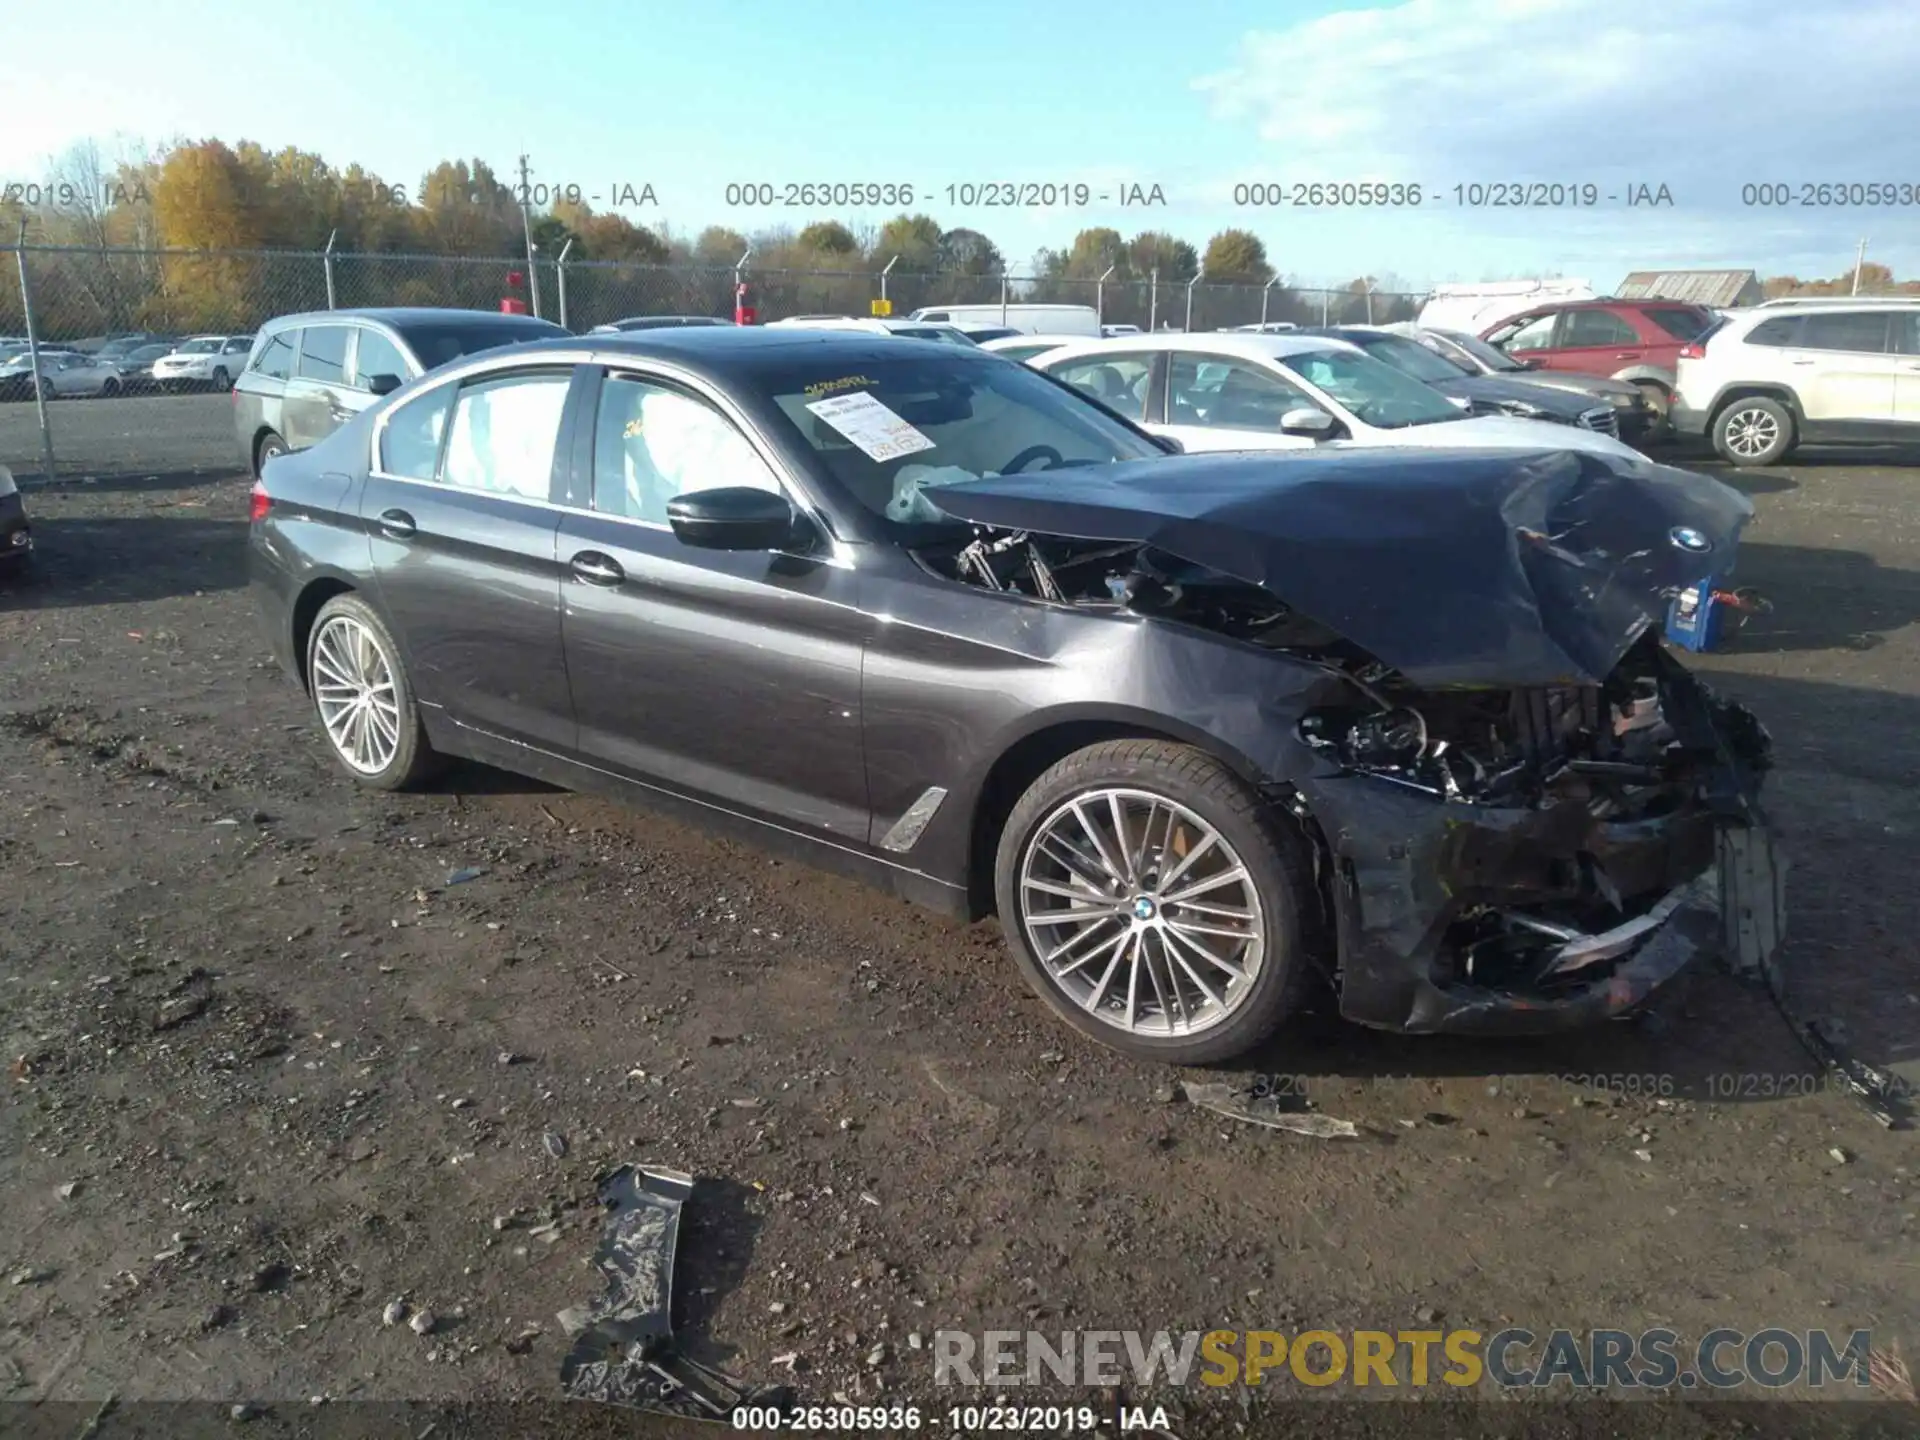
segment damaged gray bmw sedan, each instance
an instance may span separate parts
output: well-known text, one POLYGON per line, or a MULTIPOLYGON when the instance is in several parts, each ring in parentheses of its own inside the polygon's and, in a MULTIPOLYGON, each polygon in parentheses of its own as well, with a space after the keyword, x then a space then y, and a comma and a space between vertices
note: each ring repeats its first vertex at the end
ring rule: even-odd
POLYGON ((1725 485, 1671 468, 1568 453, 1380 452, 1182 457, 1077 392, 1010 360, 936 344, 829 332, 721 327, 541 342, 472 358, 415 381, 309 451, 273 459, 253 497, 252 573, 271 646, 307 695, 338 764, 364 785, 410 787, 455 755, 723 823, 964 917, 996 912, 1021 972, 1052 1008, 1086 1035, 1135 1056, 1192 1065, 1246 1052, 1323 985, 1356 1022, 1410 1032, 1540 1031, 1627 1014, 1699 959, 1728 951, 1747 970, 1767 967, 1779 932, 1779 876, 1756 800, 1770 745, 1752 714, 1711 694, 1660 643, 1668 597, 1729 565, 1750 505, 1725 485))

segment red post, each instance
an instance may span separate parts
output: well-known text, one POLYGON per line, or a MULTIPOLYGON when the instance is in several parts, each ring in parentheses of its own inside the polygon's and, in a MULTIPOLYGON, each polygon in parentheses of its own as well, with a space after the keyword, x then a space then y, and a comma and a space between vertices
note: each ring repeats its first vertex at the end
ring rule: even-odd
POLYGON ((736 286, 734 321, 737 325, 751 325, 757 322, 757 310, 748 303, 748 285, 742 280, 736 286))

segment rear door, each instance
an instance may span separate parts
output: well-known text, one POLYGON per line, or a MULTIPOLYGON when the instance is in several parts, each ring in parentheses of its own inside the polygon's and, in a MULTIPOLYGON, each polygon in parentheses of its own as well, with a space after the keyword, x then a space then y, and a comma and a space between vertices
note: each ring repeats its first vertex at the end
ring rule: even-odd
POLYGON ((1172 352, 1168 357, 1165 422, 1149 428, 1179 440, 1187 452, 1295 449, 1311 449, 1318 442, 1311 436, 1284 434, 1279 427, 1285 414, 1296 409, 1326 410, 1324 403, 1270 371, 1238 357, 1194 352, 1172 352))
POLYGON ((1048 367, 1046 372, 1136 422, 1158 430, 1163 411, 1165 354, 1153 352, 1102 352, 1048 367))
POLYGON ((565 654, 583 759, 609 772, 844 844, 866 846, 870 821, 861 727, 860 672, 870 623, 857 604, 858 574, 826 548, 798 553, 720 551, 684 545, 668 525, 666 503, 677 495, 718 487, 753 486, 799 498, 798 489, 713 397, 637 370, 605 374, 590 435, 582 435, 559 537, 565 654))
MULTIPOLYGON (((1610 375, 1629 366, 1649 359, 1648 348, 1631 322, 1605 309, 1577 309, 1564 312, 1555 339, 1555 347, 1546 357, 1546 368, 1602 375, 1610 375)), ((1668 364, 1680 348, 1676 340, 1668 357, 1668 364)))
POLYGON ((1895 317, 1885 310, 1819 310, 1811 310, 1803 317, 1790 365, 1802 377, 1797 384, 1806 420, 1816 423, 1890 425, 1895 415, 1898 358, 1890 352, 1890 323, 1895 317))
POLYGON ((285 384, 281 409, 285 427, 281 432, 291 450, 306 449, 331 433, 355 413, 348 404, 348 378, 355 327, 343 322, 309 324, 301 333, 300 346, 292 377, 285 384))
POLYGON ((381 417, 374 440, 376 456, 360 501, 382 608, 397 634, 419 698, 456 722, 516 742, 560 753, 571 752, 575 734, 560 635, 560 569, 554 550, 560 512, 552 502, 574 372, 570 366, 491 371, 464 384, 451 381, 428 389, 381 417))

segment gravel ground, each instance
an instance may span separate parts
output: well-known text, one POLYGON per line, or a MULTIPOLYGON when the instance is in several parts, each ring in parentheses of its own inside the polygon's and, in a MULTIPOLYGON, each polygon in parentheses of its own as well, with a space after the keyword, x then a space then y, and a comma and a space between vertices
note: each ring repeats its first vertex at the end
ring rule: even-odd
MULTIPOLYGON (((308 1399, 514 1403, 556 1395, 560 1309, 595 1296, 596 1177, 631 1160, 702 1176, 683 1228, 675 1323, 696 1356, 820 1400, 929 1399, 934 1329, 1569 1327, 1871 1329, 1878 1350, 1920 1351, 1914 1131, 1886 1131, 1825 1083, 1767 999, 1706 973, 1642 1021, 1537 1043, 1394 1039, 1309 1014, 1223 1080, 1263 1075, 1366 1136, 1330 1142, 1235 1125, 1178 1099, 1179 1073, 1131 1064, 1078 1040, 1023 989, 991 923, 964 929, 817 872, 635 812, 472 767, 416 797, 362 793, 332 770, 300 698, 266 662, 244 586, 245 481, 231 473, 108 473, 28 490, 42 548, 30 580, 0 583, 0 1023, 10 1072, 0 1130, 10 1216, 0 1235, 0 1399, 74 1402, 57 1433, 75 1434, 101 1399, 189 1399, 307 1409, 308 1399), (396 1297, 438 1317, 430 1335, 381 1321, 396 1297)), ((1703 668, 1770 722, 1780 753, 1770 801, 1792 859, 1790 962, 1801 1007, 1839 1021, 1854 1052, 1920 1085, 1920 548, 1911 469, 1812 463, 1739 479, 1761 506, 1740 575, 1778 606, 1703 668)), ((168 452, 218 466, 220 398, 58 405, 91 423, 98 456, 172 416, 168 452)), ((1177 1434, 1272 1433, 1278 1394, 1230 1404, 1192 1390, 1179 1399, 1177 1434)), ((1401 1434, 1400 1407, 1318 1405, 1327 1434, 1401 1434)), ((1754 1414, 1698 1407, 1660 1422, 1673 1435, 1753 1433, 1754 1414)), ((1619 1433, 1597 1406, 1585 1413, 1525 1433, 1619 1433)), ((1462 1434, 1516 1407, 1478 1406, 1462 1434)))

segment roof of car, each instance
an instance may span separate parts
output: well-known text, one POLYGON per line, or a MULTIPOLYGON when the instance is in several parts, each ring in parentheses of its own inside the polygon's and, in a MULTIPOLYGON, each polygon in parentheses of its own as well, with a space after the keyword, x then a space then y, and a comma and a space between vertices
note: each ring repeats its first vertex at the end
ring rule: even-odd
POLYGON ((1349 350, 1358 348, 1341 339, 1292 332, 1277 334, 1218 332, 1191 334, 1175 332, 1154 332, 1131 335, 1082 340, 1060 347, 1078 354, 1109 353, 1122 354, 1147 349, 1180 352, 1194 351, 1269 360, 1331 348, 1349 350))
POLYGON ((484 320, 524 326, 545 335, 561 329, 555 322, 534 316, 507 312, 464 308, 417 306, 413 307, 368 307, 292 313, 275 317, 269 323, 276 326, 294 322, 310 323, 315 321, 364 319, 385 323, 398 328, 415 325, 484 320))
POLYGON ((668 327, 612 334, 554 336, 464 358, 475 361, 496 360, 508 355, 518 362, 546 353, 657 358, 722 382, 749 375, 770 364, 785 365, 816 360, 823 366, 858 366, 912 358, 942 357, 950 362, 967 363, 976 356, 980 363, 1000 363, 977 347, 959 347, 946 342, 895 336, 874 331, 785 326, 668 327))

